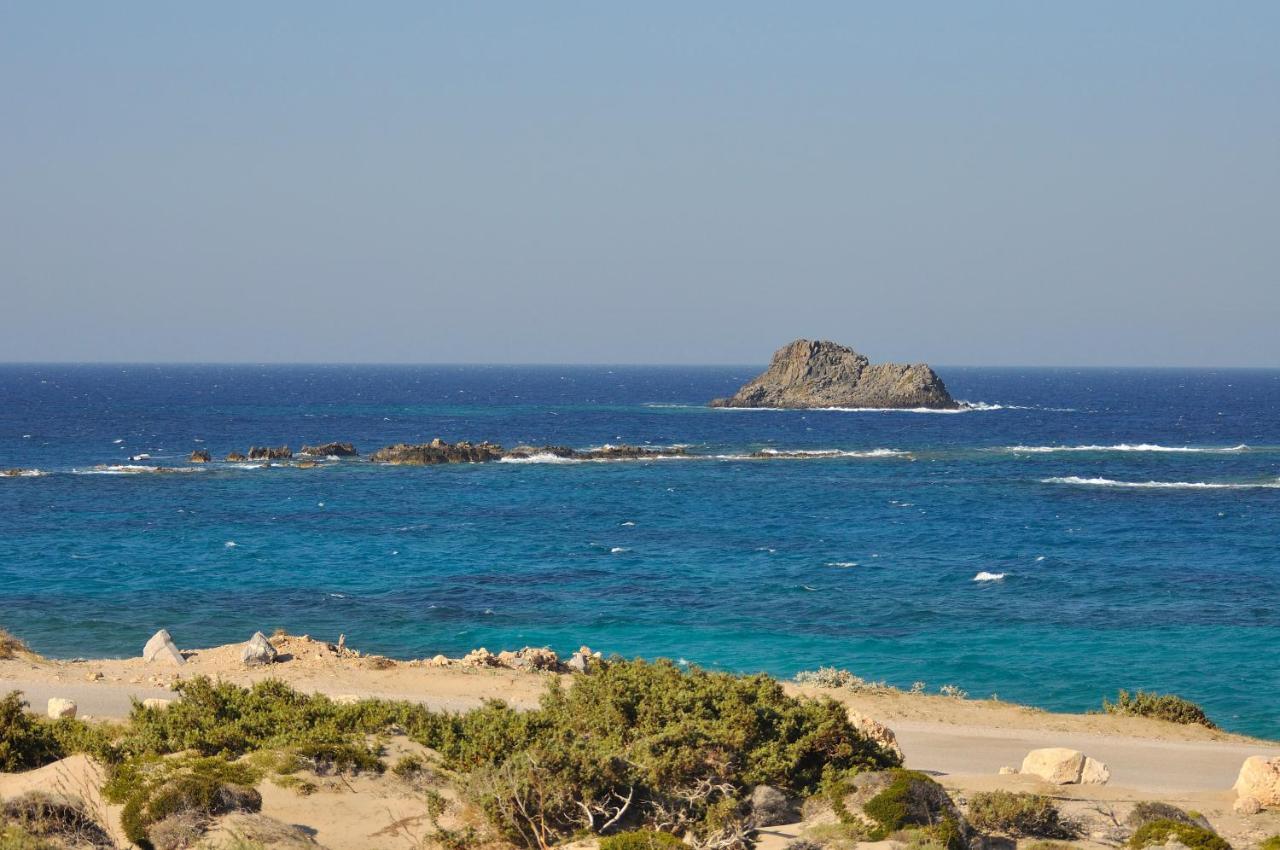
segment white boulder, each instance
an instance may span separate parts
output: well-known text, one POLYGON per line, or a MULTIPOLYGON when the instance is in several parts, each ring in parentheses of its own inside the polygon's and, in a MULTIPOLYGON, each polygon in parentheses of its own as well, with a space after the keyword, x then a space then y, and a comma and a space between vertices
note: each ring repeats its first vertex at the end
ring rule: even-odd
POLYGON ((1019 773, 1035 776, 1053 784, 1063 785, 1070 784, 1105 784, 1109 778, 1109 772, 1105 764, 1086 756, 1080 751, 1067 748, 1056 747, 1031 750, 1024 759, 1019 773))
POLYGON ((262 632, 258 631, 253 634, 250 639, 243 647, 241 653, 242 662, 250 666, 257 666, 268 665, 276 661, 279 653, 262 632))
POLYGON ((56 719, 67 719, 74 718, 77 713, 77 704, 73 701, 69 699, 59 698, 49 698, 47 705, 47 713, 49 718, 56 719))
POLYGON ((1239 797, 1253 797, 1263 807, 1280 806, 1280 757, 1267 758, 1262 756, 1254 756, 1245 760, 1233 787, 1239 797))
POLYGON ((168 708, 172 704, 173 700, 164 698, 147 698, 142 701, 144 708, 159 710, 163 710, 168 708))
POLYGON ((185 659, 173 641, 169 632, 165 629, 161 629, 149 639, 144 648, 143 653, 144 660, 148 662, 165 662, 181 666, 185 663, 185 659))
POLYGON ((857 711, 851 709, 847 712, 849 720, 863 735, 878 744, 884 749, 897 754, 900 759, 904 757, 903 751, 897 741, 895 733, 887 726, 857 711))

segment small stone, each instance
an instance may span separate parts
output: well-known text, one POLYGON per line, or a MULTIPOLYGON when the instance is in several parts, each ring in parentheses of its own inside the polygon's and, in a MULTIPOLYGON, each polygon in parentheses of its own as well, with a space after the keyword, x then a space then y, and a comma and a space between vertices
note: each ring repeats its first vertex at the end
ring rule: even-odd
POLYGON ((242 662, 250 666, 256 666, 269 665, 277 660, 279 653, 262 632, 258 631, 254 633, 242 649, 241 656, 242 662))
POLYGON ((165 629, 159 629, 148 641, 144 647, 143 654, 144 660, 148 662, 160 662, 171 663, 179 666, 185 664, 185 659, 174 643, 169 632, 165 629))
POLYGON ((168 708, 172 704, 173 700, 164 698, 147 698, 142 701, 144 708, 159 710, 163 710, 168 708))
POLYGON ((566 667, 571 671, 581 673, 586 671, 588 666, 588 657, 580 652, 570 656, 566 663, 566 667))
POLYGON ((1257 798, 1250 796, 1241 796, 1233 804, 1233 811, 1244 816, 1252 816, 1260 813, 1263 807, 1257 798))
POLYGON ((104 678, 103 674, 100 672, 88 672, 85 677, 87 681, 93 682, 101 680, 104 678))
POLYGON ((450 665, 450 659, 442 654, 436 654, 430 661, 431 666, 440 667, 445 667, 450 665))
POLYGON ((47 713, 49 718, 56 719, 66 719, 75 718, 77 711, 77 704, 73 701, 69 699, 59 698, 49 698, 47 706, 47 713))

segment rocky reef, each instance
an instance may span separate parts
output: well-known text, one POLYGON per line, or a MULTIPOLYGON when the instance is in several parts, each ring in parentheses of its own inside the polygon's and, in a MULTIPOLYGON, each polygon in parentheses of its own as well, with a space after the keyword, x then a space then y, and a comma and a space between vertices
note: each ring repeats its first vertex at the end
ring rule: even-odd
POLYGON ((407 465, 430 465, 460 463, 480 463, 504 460, 512 461, 531 460, 547 456, 570 460, 623 460, 683 456, 687 452, 681 447, 659 449, 622 445, 579 450, 563 446, 518 446, 509 450, 498 444, 488 442, 474 443, 463 441, 449 443, 437 438, 427 444, 399 444, 378 449, 369 458, 376 463, 407 465))
POLYGON ((263 460, 290 459, 293 457, 293 453, 287 445, 276 448, 252 446, 249 450, 247 456, 248 460, 263 460))
POLYGON ((212 459, 211 453, 207 450, 203 449, 197 449, 192 451, 188 459, 192 463, 209 463, 212 459))
POLYGON ((298 454, 314 457, 351 457, 358 456, 358 452, 351 442, 331 442, 317 445, 303 445, 298 454))
POLYGON ((743 386, 733 397, 711 400, 711 407, 754 408, 910 408, 955 409, 959 407, 935 372, 926 364, 871 364, 868 358, 852 349, 833 342, 799 339, 777 350, 767 370, 743 386))

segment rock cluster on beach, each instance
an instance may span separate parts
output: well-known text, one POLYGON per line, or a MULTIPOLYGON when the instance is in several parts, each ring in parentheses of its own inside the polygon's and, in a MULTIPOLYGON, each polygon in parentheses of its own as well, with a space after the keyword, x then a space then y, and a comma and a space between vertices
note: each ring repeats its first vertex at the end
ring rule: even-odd
POLYGON ((746 384, 732 397, 712 400, 711 407, 750 408, 897 408, 957 409, 960 405, 953 399, 936 373, 926 364, 905 365, 889 363, 871 364, 868 358, 852 349, 833 342, 799 339, 777 350, 767 370, 746 384))

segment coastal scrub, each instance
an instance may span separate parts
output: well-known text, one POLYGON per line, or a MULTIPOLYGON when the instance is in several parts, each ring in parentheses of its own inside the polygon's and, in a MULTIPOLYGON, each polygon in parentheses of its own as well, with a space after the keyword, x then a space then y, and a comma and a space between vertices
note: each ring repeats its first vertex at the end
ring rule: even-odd
POLYGON ((1204 710, 1198 705, 1177 695, 1138 691, 1132 694, 1125 690, 1120 690, 1115 701, 1103 700, 1103 708, 1106 713, 1117 715, 1147 717, 1185 725, 1197 724, 1212 729, 1218 729, 1217 725, 1209 719, 1204 710))

